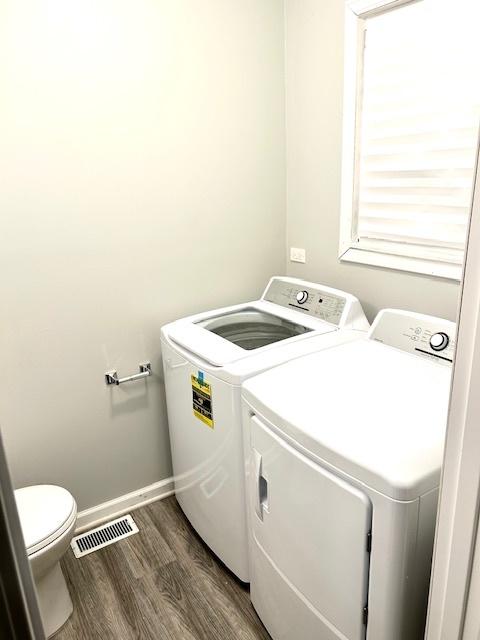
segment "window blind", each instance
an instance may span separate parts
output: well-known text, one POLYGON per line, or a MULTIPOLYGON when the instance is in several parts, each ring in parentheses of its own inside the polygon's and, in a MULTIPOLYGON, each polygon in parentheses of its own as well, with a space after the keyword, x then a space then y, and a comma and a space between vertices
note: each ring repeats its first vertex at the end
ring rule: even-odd
POLYGON ((364 51, 358 116, 356 189, 354 206, 357 210, 355 235, 364 247, 413 256, 412 248, 441 248, 449 253, 449 259, 461 261, 466 235, 472 191, 480 116, 480 39, 477 34, 480 12, 476 2, 465 1, 422 0, 365 20, 364 51))

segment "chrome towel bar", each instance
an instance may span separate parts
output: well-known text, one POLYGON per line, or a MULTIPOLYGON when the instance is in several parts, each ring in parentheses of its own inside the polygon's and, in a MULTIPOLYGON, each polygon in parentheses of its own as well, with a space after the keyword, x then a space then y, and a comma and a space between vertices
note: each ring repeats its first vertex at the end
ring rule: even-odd
POLYGON ((151 366, 151 362, 147 362, 139 364, 139 373, 124 377, 125 378, 119 378, 116 370, 110 371, 105 374, 105 380, 107 385, 115 385, 117 386, 126 382, 135 381, 143 379, 148 377, 152 375, 151 366))

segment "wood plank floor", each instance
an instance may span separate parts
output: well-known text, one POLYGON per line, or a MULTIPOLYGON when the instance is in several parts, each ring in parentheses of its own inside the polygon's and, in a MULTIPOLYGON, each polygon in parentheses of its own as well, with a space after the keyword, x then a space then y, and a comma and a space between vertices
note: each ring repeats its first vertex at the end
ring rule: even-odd
POLYGON ((250 603, 248 589, 241 583, 220 563, 196 534, 181 511, 174 496, 132 512, 140 533, 77 560, 69 549, 62 564, 74 605, 74 612, 69 620, 55 636, 55 640, 269 640, 269 636, 262 625, 250 603))

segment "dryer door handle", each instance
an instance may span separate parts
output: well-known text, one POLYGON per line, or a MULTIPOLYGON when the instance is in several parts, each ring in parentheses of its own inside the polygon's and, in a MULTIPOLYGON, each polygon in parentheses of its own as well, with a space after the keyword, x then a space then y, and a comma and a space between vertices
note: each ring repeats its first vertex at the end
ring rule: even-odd
POLYGON ((266 479, 263 475, 262 462, 262 455, 255 449, 253 449, 254 473, 254 493, 255 511, 259 519, 263 522, 264 515, 264 511, 268 509, 268 483, 266 479))

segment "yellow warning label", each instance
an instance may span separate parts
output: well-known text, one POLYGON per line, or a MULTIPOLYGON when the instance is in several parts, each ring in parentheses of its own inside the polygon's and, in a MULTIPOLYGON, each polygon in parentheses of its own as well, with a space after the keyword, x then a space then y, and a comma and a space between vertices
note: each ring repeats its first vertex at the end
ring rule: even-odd
POLYGON ((202 379, 197 378, 195 375, 191 375, 193 402, 193 412, 195 416, 208 426, 213 429, 214 425, 212 410, 212 401, 211 386, 202 379))

